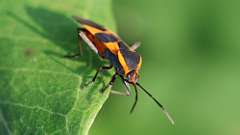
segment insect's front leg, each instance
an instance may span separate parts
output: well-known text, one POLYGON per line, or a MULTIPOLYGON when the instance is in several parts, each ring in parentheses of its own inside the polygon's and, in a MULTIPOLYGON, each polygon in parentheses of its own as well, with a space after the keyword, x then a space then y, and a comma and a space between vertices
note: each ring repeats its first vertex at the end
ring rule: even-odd
MULTIPOLYGON (((123 96, 130 96, 131 95, 130 90, 130 88, 127 82, 123 80, 121 76, 120 76, 125 87, 125 91, 123 92, 118 91, 114 90, 109 91, 111 92, 111 94, 123 96)), ((105 86, 102 90, 103 93, 108 87, 112 86, 115 81, 116 77, 118 74, 115 73, 112 77, 112 78, 108 84, 108 85, 105 86)))
POLYGON ((79 33, 85 30, 82 28, 77 28, 77 35, 76 33, 77 37, 79 49, 79 52, 74 54, 70 54, 63 56, 66 58, 76 58, 83 55, 83 46, 82 48, 83 41, 82 43, 83 40, 81 36, 80 37, 79 33))
POLYGON ((130 96, 131 95, 130 90, 129 83, 123 80, 125 79, 121 76, 119 77, 121 78, 123 85, 124 83, 125 89, 125 91, 124 92, 114 91, 116 90, 111 90, 111 94, 113 94, 123 96, 130 96))

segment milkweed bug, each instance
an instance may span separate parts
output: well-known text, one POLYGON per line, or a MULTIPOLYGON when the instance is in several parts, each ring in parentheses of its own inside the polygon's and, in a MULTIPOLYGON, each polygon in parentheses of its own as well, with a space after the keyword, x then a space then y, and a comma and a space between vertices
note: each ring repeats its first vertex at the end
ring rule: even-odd
POLYGON ((103 70, 109 70, 114 66, 115 72, 108 84, 103 88, 103 92, 106 88, 111 87, 118 75, 120 77, 126 89, 125 93, 111 91, 116 94, 124 95, 129 96, 130 92, 129 84, 133 85, 135 92, 135 100, 130 111, 132 113, 137 103, 138 99, 138 91, 137 86, 144 92, 152 99, 154 100, 156 104, 160 107, 162 111, 173 125, 175 123, 170 115, 160 102, 147 91, 138 81, 139 75, 139 71, 142 63, 142 59, 140 55, 135 50, 140 46, 139 42, 134 43, 130 48, 118 35, 102 26, 90 20, 88 20, 78 16, 73 16, 74 19, 81 24, 81 27, 77 28, 77 33, 79 41, 80 53, 75 55, 67 56, 68 57, 74 57, 82 54, 83 53, 81 41, 85 41, 90 48, 103 59, 107 59, 110 63, 110 66, 103 66, 97 69, 97 71, 92 80, 88 84, 95 81, 99 73, 103 70))

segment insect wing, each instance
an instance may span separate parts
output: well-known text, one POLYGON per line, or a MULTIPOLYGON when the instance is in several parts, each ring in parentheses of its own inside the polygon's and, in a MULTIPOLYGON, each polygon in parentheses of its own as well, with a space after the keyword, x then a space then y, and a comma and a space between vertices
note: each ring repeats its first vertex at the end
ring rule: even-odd
POLYGON ((126 62, 126 64, 127 64, 130 71, 136 69, 137 66, 140 60, 140 56, 135 52, 130 51, 128 50, 124 50, 120 49, 121 52, 126 62))
POLYGON ((108 33, 96 33, 95 36, 100 42, 108 43, 111 42, 116 42, 120 39, 119 38, 112 34, 108 33))
POLYGON ((77 16, 73 16, 74 19, 81 24, 87 25, 95 28, 100 30, 105 31, 106 30, 103 26, 96 23, 90 20, 82 18, 83 17, 77 16))
POLYGON ((128 66, 127 67, 128 71, 132 71, 132 70, 136 69, 140 61, 140 59, 141 59, 139 54, 138 54, 134 51, 129 50, 127 46, 125 46, 123 42, 120 42, 119 44, 120 50, 119 48, 120 52, 119 56, 124 58, 119 61, 123 64, 122 65, 128 66))

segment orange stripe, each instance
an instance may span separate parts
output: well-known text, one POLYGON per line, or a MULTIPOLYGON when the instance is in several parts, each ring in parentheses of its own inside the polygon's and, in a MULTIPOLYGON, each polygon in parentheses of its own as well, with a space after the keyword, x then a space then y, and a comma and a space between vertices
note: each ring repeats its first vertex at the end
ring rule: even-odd
POLYGON ((109 30, 103 31, 94 27, 87 25, 83 24, 82 27, 83 27, 87 30, 93 35, 95 35, 97 33, 101 33, 112 34, 117 37, 118 37, 116 34, 109 30))
POLYGON ((140 68, 141 68, 142 63, 142 59, 140 55, 140 59, 136 69, 137 74, 138 73, 140 68))
POLYGON ((120 63, 124 70, 125 74, 126 76, 128 72, 129 74, 129 69, 123 56, 119 50, 118 52, 118 58, 120 63))
POLYGON ((92 35, 96 35, 94 34, 102 32, 104 31, 98 29, 94 27, 92 27, 88 25, 83 25, 83 27, 89 31, 92 35))
POLYGON ((118 43, 116 42, 111 42, 107 43, 104 43, 104 44, 106 47, 107 48, 114 54, 117 55, 119 51, 118 43))

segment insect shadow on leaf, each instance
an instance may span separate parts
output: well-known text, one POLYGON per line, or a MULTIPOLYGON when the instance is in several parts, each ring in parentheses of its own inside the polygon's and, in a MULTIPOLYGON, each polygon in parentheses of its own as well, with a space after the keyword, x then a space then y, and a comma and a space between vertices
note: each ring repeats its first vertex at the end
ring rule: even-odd
MULTIPOLYGON (((77 45, 78 41, 77 34, 77 28, 78 26, 74 21, 71 16, 69 17, 61 13, 47 9, 43 7, 39 7, 25 6, 25 9, 30 18, 32 19, 34 23, 35 23, 40 27, 37 27, 34 25, 30 23, 25 19, 18 15, 11 12, 8 13, 8 15, 44 38, 54 43, 54 45, 58 46, 63 49, 64 49, 66 53, 73 52, 78 52, 79 50, 78 46, 77 45)), ((57 52, 52 49, 50 50, 44 50, 44 53, 49 56, 49 58, 60 65, 81 76, 82 76, 83 80, 81 86, 85 86, 83 85, 92 77, 90 77, 93 72, 99 67, 101 62, 96 59, 99 59, 96 55, 91 53, 89 48, 88 50, 87 47, 84 47, 84 55, 79 58, 73 59, 70 60, 78 61, 82 63, 86 63, 86 65, 84 65, 76 69, 72 69, 71 67, 66 65, 62 60, 62 58, 67 54, 59 53, 57 52)))

